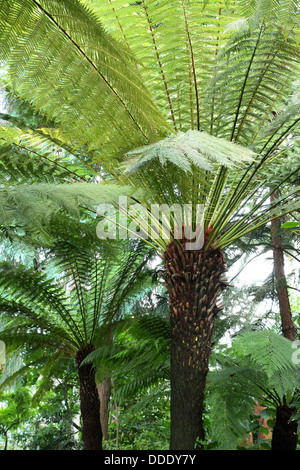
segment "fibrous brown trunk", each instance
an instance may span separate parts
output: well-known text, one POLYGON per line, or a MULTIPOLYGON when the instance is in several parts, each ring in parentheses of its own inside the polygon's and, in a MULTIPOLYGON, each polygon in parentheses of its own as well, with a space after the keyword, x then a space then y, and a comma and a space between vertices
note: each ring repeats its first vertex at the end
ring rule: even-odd
POLYGON ((206 379, 211 351, 211 340, 216 316, 221 309, 217 304, 218 295, 227 284, 222 275, 226 269, 223 255, 220 250, 211 248, 196 250, 186 250, 184 242, 180 245, 176 240, 169 244, 164 260, 166 285, 169 293, 171 339, 171 430, 170 449, 175 450, 191 450, 202 447, 196 441, 204 439, 203 413, 206 379))
POLYGON ((111 391, 111 380, 109 376, 108 378, 104 379, 102 383, 97 384, 97 388, 100 401, 100 421, 104 440, 108 440, 108 433, 109 411, 109 406, 111 391))
POLYGON ((93 365, 89 363, 87 364, 81 365, 82 361, 88 354, 94 350, 93 345, 88 345, 77 353, 76 360, 78 371, 80 387, 80 404, 82 423, 82 438, 85 451, 86 450, 102 450, 102 433, 100 421, 100 402, 95 381, 95 371, 93 365))

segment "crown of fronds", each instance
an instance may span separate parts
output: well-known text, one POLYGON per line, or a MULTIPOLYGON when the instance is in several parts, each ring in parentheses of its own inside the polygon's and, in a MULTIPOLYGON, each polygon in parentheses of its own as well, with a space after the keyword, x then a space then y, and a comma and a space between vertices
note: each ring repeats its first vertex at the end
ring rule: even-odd
MULTIPOLYGON (((298 24, 295 14, 299 5, 298 1, 292 2, 285 13, 284 2, 225 2, 187 2, 183 0, 161 1, 147 0, 130 4, 121 0, 102 2, 71 0, 55 1, 19 0, 10 5, 3 1, 0 10, 2 57, 7 67, 10 86, 17 95, 25 99, 55 122, 57 143, 70 149, 82 148, 90 152, 103 171, 97 202, 108 202, 111 179, 125 187, 119 192, 115 186, 114 202, 131 187, 134 202, 142 202, 148 209, 151 202, 204 204, 205 213, 204 227, 211 230, 208 245, 214 242, 216 247, 225 247, 252 230, 277 217, 298 210, 297 187, 270 207, 268 201, 273 173, 268 173, 268 166, 281 165, 285 149, 299 133, 300 116, 297 83, 300 62, 297 44, 298 24), (246 167, 241 165, 245 155, 257 156, 246 167), (142 187, 148 195, 140 199, 134 191, 142 187), (124 166, 132 171, 125 174, 124 166)), ((76 187, 71 202, 70 188, 66 186, 67 196, 55 202, 70 210, 77 206, 76 187)), ((277 180, 277 188, 300 170, 296 161, 292 170, 277 180)), ((90 202, 95 193, 94 185, 86 185, 85 198, 90 202)), ((166 243, 160 240, 152 243, 161 252, 165 251, 166 243)), ((53 141, 53 131, 45 130, 44 136, 53 141)), ((10 201, 10 207, 15 207, 16 199, 10 201)))
MULTIPOLYGON (((110 243, 109 252, 104 249, 88 249, 82 245, 77 246, 63 241, 51 249, 54 266, 50 271, 51 277, 20 266, 16 267, 8 263, 1 263, 0 300, 3 323, 1 330, 1 338, 8 345, 7 352, 24 347, 33 352, 41 351, 33 361, 42 364, 47 377, 57 367, 57 363, 72 357, 86 344, 100 345, 113 329, 115 323, 124 316, 126 304, 148 289, 152 283, 152 271, 148 266, 148 262, 152 255, 145 247, 137 244, 117 246, 114 252, 110 243)), ((51 258, 49 254, 47 263, 50 269, 51 258)), ((26 370, 27 364, 18 373, 26 370)))

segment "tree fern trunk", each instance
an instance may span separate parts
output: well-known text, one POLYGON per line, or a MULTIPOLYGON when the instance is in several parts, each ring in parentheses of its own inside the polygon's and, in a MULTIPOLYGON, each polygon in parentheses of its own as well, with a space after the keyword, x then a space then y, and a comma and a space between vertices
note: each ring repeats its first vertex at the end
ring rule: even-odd
POLYGON ((174 240, 169 246, 165 254, 165 278, 169 294, 171 337, 171 437, 170 446, 172 450, 191 450, 195 448, 197 439, 204 440, 203 416, 205 387, 211 348, 211 341, 216 315, 221 309, 217 304, 217 299, 220 292, 227 284, 221 277, 225 270, 224 258, 222 252, 211 248, 192 251, 186 250, 184 244, 180 245, 174 240))
POLYGON ((108 440, 108 434, 109 412, 109 406, 111 391, 111 378, 109 377, 104 379, 102 383, 97 384, 97 389, 100 401, 100 421, 104 440, 108 440))
POLYGON ((276 418, 275 425, 273 430, 272 439, 272 450, 296 450, 298 437, 297 430, 298 425, 297 421, 293 420, 292 417, 296 410, 296 407, 289 407, 287 404, 277 405, 276 414, 276 418))
POLYGON ((85 450, 102 450, 102 433, 100 421, 100 402, 95 381, 95 372, 92 364, 81 365, 84 358, 94 349, 92 345, 88 345, 77 353, 76 360, 78 368, 78 372, 80 385, 80 405, 82 421, 82 438, 85 450))

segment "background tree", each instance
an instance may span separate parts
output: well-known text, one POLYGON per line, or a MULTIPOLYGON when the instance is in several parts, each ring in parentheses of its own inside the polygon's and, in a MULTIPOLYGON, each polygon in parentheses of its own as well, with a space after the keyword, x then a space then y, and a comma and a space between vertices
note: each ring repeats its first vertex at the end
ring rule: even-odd
MULTIPOLYGON (((7 319, 2 329, 1 336, 9 347, 27 345, 33 352, 38 351, 37 357, 33 354, 32 362, 42 364, 43 380, 39 389, 39 394, 44 387, 49 388, 51 375, 60 363, 62 367, 71 359, 76 361, 79 378, 82 422, 82 439, 86 449, 102 449, 102 433, 100 423, 100 405, 95 382, 95 370, 91 364, 82 364, 85 357, 98 345, 111 339, 111 332, 115 321, 121 318, 124 302, 130 299, 142 285, 146 289, 147 282, 151 281, 150 273, 147 269, 148 255, 142 250, 124 248, 120 256, 114 260, 102 251, 69 244, 63 242, 55 246, 55 260, 60 274, 51 279, 44 275, 5 263, 1 267, 1 303, 3 314, 7 319)), ((22 373, 22 367, 17 373, 22 373)), ((27 362, 25 369, 29 366, 27 362)))
POLYGON ((4 442, 4 446, 2 450, 8 450, 9 446, 9 437, 11 432, 30 419, 29 405, 31 400, 31 393, 27 387, 20 387, 12 393, 1 393, 1 401, 5 403, 6 402, 5 408, 1 408, 0 411, 1 422, 0 429, 0 435, 4 442))
MULTIPOLYGON (((78 376, 75 367, 59 371, 57 371, 55 380, 51 389, 44 393, 40 400, 35 401, 34 396, 35 390, 39 385, 39 376, 38 367, 32 366, 23 373, 22 378, 18 378, 15 385, 6 389, 5 394, 7 398, 5 409, 9 410, 14 401, 14 394, 24 389, 24 383, 26 383, 26 389, 29 391, 27 400, 22 399, 22 405, 20 409, 26 405, 27 420, 20 420, 19 424, 10 430, 10 436, 8 450, 77 450, 83 448, 79 437, 80 429, 80 424, 77 419, 80 414, 79 398, 77 393, 78 387, 78 376)), ((26 356, 23 350, 23 360, 26 361, 26 356)))

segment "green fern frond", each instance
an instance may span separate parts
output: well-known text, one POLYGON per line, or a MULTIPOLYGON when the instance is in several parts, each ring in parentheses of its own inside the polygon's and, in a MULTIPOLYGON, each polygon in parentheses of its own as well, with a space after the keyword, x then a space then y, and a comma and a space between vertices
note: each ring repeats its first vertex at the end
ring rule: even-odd
POLYGON ((257 383, 263 382, 264 373, 260 371, 256 371, 248 367, 236 366, 232 366, 216 371, 210 371, 207 378, 207 396, 206 400, 210 418, 212 422, 213 436, 217 441, 220 450, 232 449, 241 444, 242 436, 248 433, 250 416, 253 412, 255 403, 254 398, 261 396, 261 391, 257 383))
POLYGON ((300 372, 299 368, 294 367, 291 371, 282 369, 275 372, 270 378, 269 382, 269 386, 271 390, 275 390, 279 397, 282 403, 284 402, 284 397, 291 396, 293 397, 297 392, 299 388, 300 378, 300 372))
POLYGON ((35 324, 37 328, 41 328, 51 332, 60 336, 60 332, 52 325, 58 325, 68 331, 70 341, 81 343, 82 333, 72 315, 72 309, 67 300, 63 289, 46 279, 41 279, 40 274, 35 272, 26 270, 24 267, 17 267, 11 266, 7 263, 1 263, 0 269, 1 275, 1 279, 0 283, 3 301, 10 305, 9 311, 18 311, 20 308, 22 313, 30 319, 31 324, 35 324), (57 321, 60 317, 60 322, 57 321))
POLYGON ((169 322, 163 317, 151 315, 144 315, 134 319, 129 327, 128 331, 133 337, 133 338, 139 342, 142 341, 153 341, 153 343, 159 340, 164 340, 168 341, 170 338, 170 333, 169 322))
MULTIPOLYGON (((152 409, 159 404, 161 410, 162 404, 167 404, 169 399, 170 393, 170 386, 168 382, 160 382, 157 386, 150 384, 150 386, 146 388, 146 393, 143 393, 143 389, 142 384, 135 389, 139 391, 138 400, 135 402, 130 404, 127 409, 130 414, 127 415, 133 416, 133 419, 138 418, 139 413, 144 413, 148 409, 152 409)), ((128 387, 126 391, 125 389, 123 394, 121 389, 119 394, 117 398, 120 398, 122 404, 122 397, 131 396, 134 391, 134 385, 131 390, 128 387)), ((126 424, 127 421, 126 416, 121 416, 122 423, 126 424)), ((130 420, 132 421, 132 417, 130 420)))
POLYGON ((0 225, 4 227, 8 227, 15 224, 26 226, 28 230, 39 232, 44 235, 47 239, 50 235, 51 229, 47 230, 51 222, 51 218, 61 211, 65 211, 66 215, 73 217, 78 221, 83 206, 94 212, 96 212, 98 206, 102 203, 109 205, 118 204, 120 195, 130 197, 133 195, 140 197, 142 192, 131 186, 121 186, 115 183, 99 184, 71 183, 66 184, 46 183, 33 183, 25 186, 17 185, 10 187, 5 187, 0 189, 0 202, 1 206, 0 215, 0 225))
POLYGON ((269 380, 276 372, 290 370, 295 371, 295 366, 292 361, 293 350, 291 341, 285 338, 281 335, 275 333, 270 330, 264 331, 250 332, 244 333, 237 337, 233 344, 233 352, 238 356, 250 356, 251 360, 252 361, 266 373, 269 380))
POLYGON ((89 181, 94 174, 93 170, 82 157, 79 162, 77 157, 66 151, 63 147, 64 144, 56 138, 55 140, 49 135, 50 129, 45 135, 45 130, 41 131, 28 129, 24 130, 17 127, 8 126, 4 126, 0 128, 0 145, 1 153, 0 157, 1 165, 7 173, 3 173, 3 180, 10 178, 9 182, 31 183, 37 180, 41 182, 44 180, 51 183, 57 181, 89 181), (23 178, 27 176, 27 180, 23 178))
POLYGON ((214 106, 213 120, 211 125, 214 135, 227 138, 248 146, 256 143, 256 135, 263 128, 268 126, 278 109, 285 107, 286 101, 292 90, 292 82, 297 79, 299 71, 299 57, 293 34, 289 33, 288 37, 284 37, 281 30, 267 26, 263 22, 254 30, 247 30, 235 34, 221 52, 218 57, 217 71, 207 90, 207 110, 211 105, 212 97, 214 106))
POLYGON ((123 0, 115 0, 108 3, 98 2, 91 0, 83 0, 84 4, 90 6, 115 38, 121 41, 135 55, 137 65, 144 79, 155 95, 157 103, 167 116, 174 130, 185 132, 191 129, 204 129, 208 120, 203 105, 207 80, 213 76, 216 57, 219 49, 225 44, 230 34, 224 32, 225 27, 237 17, 233 8, 227 2, 188 2, 180 0, 169 1, 163 0, 159 4, 154 0, 145 0, 131 4, 123 0))
POLYGON ((111 155, 154 140, 165 131, 167 127, 135 67, 128 51, 104 30, 96 16, 77 0, 52 1, 42 0, 17 1, 10 5, 5 2, 1 2, 1 42, 3 46, 1 56, 11 72, 10 79, 14 91, 59 123, 62 132, 67 134, 71 141, 87 145, 89 149, 102 149, 103 153, 111 155), (115 128, 114 139, 111 132, 115 128))
POLYGON ((290 30, 292 28, 299 33, 299 3, 295 0, 287 0, 280 2, 272 0, 253 0, 249 2, 242 0, 240 3, 241 12, 243 12, 248 21, 251 26, 257 22, 258 18, 263 17, 265 22, 270 23, 280 24, 285 32, 290 30))
POLYGON ((170 137, 153 145, 149 145, 140 149, 134 150, 128 153, 129 161, 124 163, 123 168, 130 173, 134 173, 144 166, 152 162, 153 160, 158 159, 163 167, 167 161, 177 166, 183 171, 188 172, 195 168, 199 168, 205 171, 213 172, 220 165, 231 168, 237 168, 246 163, 253 161, 255 155, 250 149, 243 148, 223 139, 218 139, 204 132, 192 131, 188 131, 186 134, 180 133, 175 136, 170 137), (133 162, 130 161, 133 156, 133 162))

